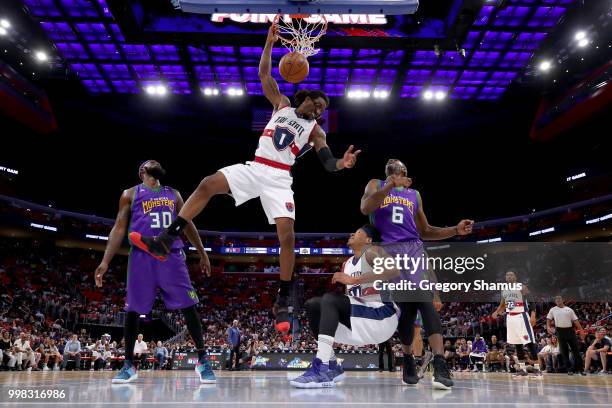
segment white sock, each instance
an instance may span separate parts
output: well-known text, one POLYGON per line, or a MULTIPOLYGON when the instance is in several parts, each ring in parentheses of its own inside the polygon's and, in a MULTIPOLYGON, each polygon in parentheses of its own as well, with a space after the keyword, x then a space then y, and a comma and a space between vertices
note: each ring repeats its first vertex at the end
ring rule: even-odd
POLYGON ((330 360, 334 354, 333 348, 334 338, 330 336, 324 335, 319 334, 318 339, 318 349, 316 357, 320 359, 324 364, 328 364, 330 360))

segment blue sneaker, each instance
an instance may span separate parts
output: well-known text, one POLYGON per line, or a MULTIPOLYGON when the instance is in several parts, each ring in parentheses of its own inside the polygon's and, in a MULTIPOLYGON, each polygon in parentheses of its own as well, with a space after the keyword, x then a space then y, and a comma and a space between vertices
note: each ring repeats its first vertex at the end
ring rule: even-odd
POLYGON ((135 368, 132 364, 125 362, 123 366, 119 372, 112 380, 112 384, 125 384, 130 383, 136 380, 139 377, 135 368))
POLYGON ((198 361, 195 367, 195 370, 200 380, 200 384, 216 384, 216 378, 211 366, 207 359, 202 360, 204 361, 198 361))
POLYGON ((346 375, 340 364, 338 364, 336 360, 334 360, 329 362, 329 376, 334 382, 335 383, 342 381, 345 379, 346 375))
POLYGON ((291 385, 298 388, 321 388, 334 387, 335 384, 328 365, 323 363, 319 358, 314 358, 310 367, 305 373, 291 381, 290 382, 291 385))

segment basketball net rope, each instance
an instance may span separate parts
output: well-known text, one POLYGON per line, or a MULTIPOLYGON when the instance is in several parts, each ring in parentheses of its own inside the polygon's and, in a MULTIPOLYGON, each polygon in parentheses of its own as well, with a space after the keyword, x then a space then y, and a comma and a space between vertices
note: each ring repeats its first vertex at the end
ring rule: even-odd
POLYGON ((285 47, 294 52, 298 52, 307 57, 317 54, 320 50, 313 45, 326 33, 327 25, 327 20, 322 15, 316 23, 308 23, 305 18, 293 18, 285 19, 279 16, 276 21, 279 31, 279 38, 285 47), (282 36, 291 37, 291 39, 282 36))

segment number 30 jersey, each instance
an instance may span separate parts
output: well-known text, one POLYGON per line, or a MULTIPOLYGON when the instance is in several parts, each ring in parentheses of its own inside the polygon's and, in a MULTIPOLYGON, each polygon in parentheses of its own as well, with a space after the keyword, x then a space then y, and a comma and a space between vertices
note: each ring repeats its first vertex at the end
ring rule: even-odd
POLYGON ((295 108, 288 106, 275 111, 260 137, 258 147, 255 153, 256 157, 267 159, 285 166, 290 167, 295 163, 295 159, 307 151, 312 147, 311 142, 311 135, 317 124, 316 120, 311 120, 300 118, 296 115, 295 108))
MULTIPOLYGON (((402 242, 418 240, 420 239, 414 218, 418 208, 417 191, 409 188, 393 188, 378 208, 373 211, 370 215, 370 222, 377 228, 381 235, 382 242, 402 242)), ((387 182, 380 180, 378 182, 378 189, 382 188, 387 182)))
MULTIPOLYGON (((177 203, 176 195, 173 189, 166 186, 162 186, 158 189, 152 189, 147 186, 141 184, 134 187, 134 193, 131 210, 131 216, 129 232, 135 231, 140 233, 145 236, 157 236, 175 220, 177 214, 176 201, 177 203)), ((181 239, 176 239, 171 248, 181 248, 185 245, 181 239)))

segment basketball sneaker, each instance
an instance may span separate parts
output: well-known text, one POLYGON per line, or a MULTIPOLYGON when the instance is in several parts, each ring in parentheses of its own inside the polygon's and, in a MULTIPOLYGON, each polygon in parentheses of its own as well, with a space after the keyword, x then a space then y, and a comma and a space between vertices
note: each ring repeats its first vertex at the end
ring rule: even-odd
POLYGON ((433 360, 434 374, 433 372, 432 384, 434 389, 445 390, 450 390, 454 384, 451 378, 451 374, 449 370, 446 362, 443 356, 439 355, 435 355, 433 360))
POLYGON ((135 368, 132 364, 128 362, 124 362, 123 366, 119 372, 112 380, 112 384, 125 384, 130 383, 134 381, 139 377, 135 368))
POLYGON ((346 375, 340 364, 338 364, 336 360, 331 361, 330 359, 329 364, 329 377, 336 383, 344 380, 346 376, 346 375))
POLYGON ((419 377, 417 376, 415 359, 413 355, 404 356, 404 362, 402 380, 403 385, 415 385, 419 382, 419 377))
POLYGON ((291 385, 298 388, 323 388, 334 387, 335 384, 333 380, 330 376, 330 370, 328 365, 323 363, 319 358, 315 358, 312 362, 310 368, 302 375, 290 381, 291 385))
POLYGON ((282 332, 288 332, 290 329, 289 314, 288 310, 289 306, 289 296, 281 296, 279 292, 273 307, 273 312, 275 316, 275 327, 277 331, 282 332))
POLYGON ((195 367, 195 370, 199 378, 201 384, 216 384, 216 378, 210 363, 207 358, 199 360, 195 367))
POLYGON ((174 241, 176 237, 171 236, 164 231, 158 237, 150 237, 144 236, 138 232, 130 232, 128 236, 131 244, 152 256, 160 261, 165 261, 167 256, 170 252, 174 241))

